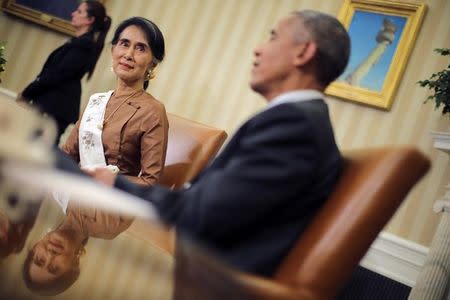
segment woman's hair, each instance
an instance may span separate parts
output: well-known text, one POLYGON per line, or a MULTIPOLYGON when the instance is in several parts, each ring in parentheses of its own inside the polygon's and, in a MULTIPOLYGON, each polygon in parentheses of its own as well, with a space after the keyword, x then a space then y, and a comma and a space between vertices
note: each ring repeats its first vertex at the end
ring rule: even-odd
MULTIPOLYGON (((160 63, 164 59, 165 53, 165 46, 164 37, 158 26, 151 21, 145 18, 141 17, 132 17, 121 22, 118 26, 114 34, 112 41, 112 45, 116 45, 123 30, 128 27, 134 25, 140 28, 144 33, 153 55, 153 62, 154 66, 160 63)), ((148 88, 149 81, 148 79, 144 79, 144 89, 148 88)))
POLYGON ((95 49, 95 60, 93 60, 93 64, 89 67, 87 79, 90 79, 92 75, 96 65, 98 59, 104 46, 104 42, 108 31, 111 25, 111 18, 106 15, 106 10, 104 6, 100 2, 91 0, 87 0, 83 2, 87 4, 87 15, 94 18, 94 22, 91 27, 90 31, 93 35, 96 46, 95 49))

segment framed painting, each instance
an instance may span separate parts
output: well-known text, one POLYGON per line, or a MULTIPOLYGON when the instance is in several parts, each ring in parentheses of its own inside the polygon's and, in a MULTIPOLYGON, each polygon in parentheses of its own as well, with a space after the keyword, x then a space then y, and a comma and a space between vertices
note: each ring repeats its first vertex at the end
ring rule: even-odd
POLYGON ((385 0, 345 0, 338 17, 348 31, 351 39, 351 53, 349 62, 344 73, 327 88, 325 94, 387 110, 391 108, 397 88, 399 84, 420 27, 426 8, 424 4, 416 2, 401 2, 385 0))
POLYGON ((71 13, 76 10, 79 5, 82 1, 80 0, 3 0, 2 8, 6 13, 14 15, 63 33, 74 36, 75 30, 71 24, 71 13))

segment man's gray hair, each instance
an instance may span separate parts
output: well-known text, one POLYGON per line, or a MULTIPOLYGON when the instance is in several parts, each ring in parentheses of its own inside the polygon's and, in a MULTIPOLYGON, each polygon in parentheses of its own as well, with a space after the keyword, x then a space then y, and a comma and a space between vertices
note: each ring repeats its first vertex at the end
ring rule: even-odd
POLYGON ((293 15, 298 17, 310 35, 310 37, 317 45, 317 52, 314 61, 316 68, 316 75, 320 83, 327 85, 341 75, 347 66, 350 54, 350 39, 346 30, 340 22, 333 16, 323 13, 311 10, 295 11, 293 15))

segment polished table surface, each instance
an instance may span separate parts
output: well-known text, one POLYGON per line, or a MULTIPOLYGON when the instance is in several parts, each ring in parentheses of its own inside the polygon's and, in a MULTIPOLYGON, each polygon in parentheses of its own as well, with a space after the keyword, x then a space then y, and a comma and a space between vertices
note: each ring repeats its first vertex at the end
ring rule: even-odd
MULTIPOLYGON (((174 259, 171 254, 156 243, 152 243, 151 238, 145 235, 147 232, 132 225, 129 229, 111 240, 107 240, 95 238, 89 238, 86 247, 86 253, 80 257, 80 276, 73 285, 65 291, 55 296, 40 296, 30 291, 25 285, 22 273, 23 265, 29 249, 49 231, 56 228, 65 216, 62 210, 56 202, 47 198, 41 205, 34 225, 27 236, 23 249, 17 253, 13 253, 0 260, 0 299, 162 299, 172 299, 174 259)), ((7 213, 3 210, 0 216, 4 219, 7 213)))

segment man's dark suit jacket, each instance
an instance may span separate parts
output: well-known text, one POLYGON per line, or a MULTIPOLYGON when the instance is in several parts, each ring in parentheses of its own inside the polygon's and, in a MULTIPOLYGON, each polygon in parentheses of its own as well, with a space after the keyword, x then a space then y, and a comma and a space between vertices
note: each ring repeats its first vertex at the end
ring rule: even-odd
POLYGON ((241 270, 267 276, 271 275, 320 206, 324 203, 336 183, 341 167, 341 155, 336 145, 327 107, 323 99, 281 104, 260 113, 249 120, 240 128, 217 158, 192 183, 191 187, 180 191, 174 191, 158 186, 141 188, 131 184, 119 176, 115 184, 118 188, 132 193, 153 203, 164 221, 177 227, 177 231, 183 231, 218 253, 225 261, 241 270))
POLYGON ((95 62, 95 44, 91 33, 87 33, 81 36, 73 38, 68 42, 55 50, 50 54, 37 78, 32 82, 22 91, 22 95, 28 99, 32 100, 42 111, 59 120, 64 121, 65 125, 75 122, 79 116, 79 111, 81 92, 81 79, 84 75, 95 62))

